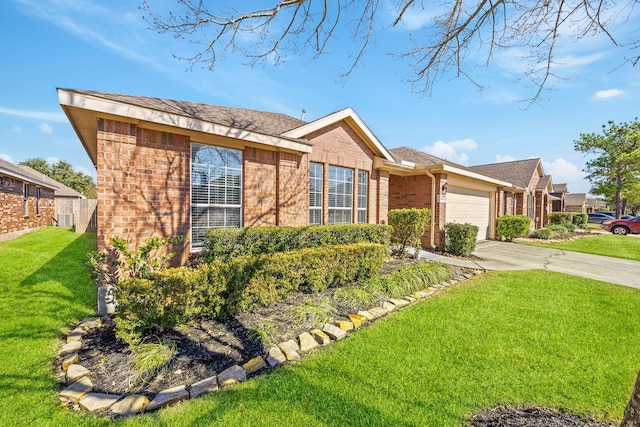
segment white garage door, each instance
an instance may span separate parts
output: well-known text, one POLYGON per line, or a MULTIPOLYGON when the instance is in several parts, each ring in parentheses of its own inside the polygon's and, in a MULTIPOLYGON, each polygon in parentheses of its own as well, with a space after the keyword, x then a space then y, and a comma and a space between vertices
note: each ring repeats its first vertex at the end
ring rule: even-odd
POLYGON ((479 227, 477 240, 483 240, 487 239, 489 230, 490 208, 490 193, 458 187, 449 186, 446 196, 446 222, 466 223, 470 223, 479 227))

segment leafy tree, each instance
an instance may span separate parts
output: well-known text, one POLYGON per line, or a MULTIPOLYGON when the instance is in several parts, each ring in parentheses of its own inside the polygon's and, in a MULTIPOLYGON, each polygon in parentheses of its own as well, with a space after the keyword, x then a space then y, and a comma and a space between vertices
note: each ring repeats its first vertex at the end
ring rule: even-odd
POLYGON ((640 123, 636 117, 635 122, 615 124, 612 120, 603 126, 602 134, 581 134, 580 139, 574 142, 575 151, 597 155, 586 163, 585 172, 589 173, 587 177, 595 188, 605 188, 610 185, 615 191, 616 216, 620 217, 623 206, 622 192, 637 182, 640 177, 640 123))
POLYGON ((635 182, 623 190, 622 194, 623 198, 626 203, 626 210, 630 211, 632 214, 637 215, 640 210, 640 182, 635 182))
POLYGON ((20 165, 27 166, 81 193, 88 198, 96 198, 96 185, 92 177, 81 172, 74 171, 71 164, 65 161, 61 160, 50 165, 45 159, 39 158, 33 158, 19 163, 20 165))
POLYGON ((153 30, 187 39, 197 46, 196 54, 177 57, 188 61, 190 65, 203 64, 211 70, 229 52, 244 55, 252 64, 279 63, 289 55, 297 56, 310 51, 315 58, 327 53, 354 48, 343 76, 351 74, 381 33, 391 37, 395 28, 401 26, 413 13, 425 17, 424 23, 410 34, 393 55, 407 61, 414 72, 407 78, 419 92, 429 93, 435 83, 446 73, 451 71, 478 84, 473 77, 478 66, 488 66, 497 51, 512 48, 524 53, 525 73, 538 87, 536 99, 558 63, 555 55, 560 39, 573 41, 602 34, 615 46, 629 48, 630 57, 620 57, 620 63, 628 62, 635 65, 640 57, 635 49, 640 44, 638 40, 627 41, 619 25, 632 15, 636 1, 594 0, 577 1, 521 0, 486 0, 474 2, 455 1, 447 2, 418 2, 414 0, 346 0, 333 2, 314 0, 270 0, 252 8, 243 1, 244 12, 233 6, 238 2, 205 2, 201 0, 177 0, 173 11, 166 14, 152 10, 149 1, 141 5, 153 30))

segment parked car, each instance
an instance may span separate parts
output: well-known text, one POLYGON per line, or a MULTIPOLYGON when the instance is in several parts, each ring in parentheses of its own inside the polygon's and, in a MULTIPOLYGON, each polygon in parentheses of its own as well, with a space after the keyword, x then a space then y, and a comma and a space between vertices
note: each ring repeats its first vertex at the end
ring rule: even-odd
MULTIPOLYGON (((616 218, 616 213, 611 211, 599 211, 596 213, 600 213, 609 215, 615 218, 616 218)), ((632 215, 628 215, 626 214, 621 216, 621 219, 632 219, 636 216, 632 215)))
POLYGON ((588 223, 593 223, 602 224, 602 221, 615 219, 615 216, 610 215, 606 213, 600 212, 596 212, 592 213, 588 213, 588 223))
POLYGON ((624 235, 631 233, 640 233, 640 215, 632 219, 620 219, 606 220, 601 223, 601 227, 606 230, 612 232, 613 234, 624 235))

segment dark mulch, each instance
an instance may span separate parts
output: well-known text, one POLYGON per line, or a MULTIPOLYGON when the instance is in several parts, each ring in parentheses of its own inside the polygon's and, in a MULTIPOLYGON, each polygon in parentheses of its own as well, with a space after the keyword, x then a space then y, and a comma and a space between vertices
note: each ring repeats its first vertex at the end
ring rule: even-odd
POLYGON ((511 407, 503 406, 486 409, 476 414, 472 417, 471 424, 474 427, 609 427, 616 426, 616 424, 599 422, 591 419, 585 419, 569 413, 558 413, 549 409, 529 406, 515 406, 511 407))

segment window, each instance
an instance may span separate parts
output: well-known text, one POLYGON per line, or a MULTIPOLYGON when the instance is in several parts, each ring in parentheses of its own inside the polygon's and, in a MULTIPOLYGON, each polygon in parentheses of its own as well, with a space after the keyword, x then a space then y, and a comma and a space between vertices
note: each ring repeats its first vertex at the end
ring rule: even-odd
POLYGON ((23 215, 26 216, 28 215, 28 201, 29 189, 29 185, 25 183, 23 185, 23 215))
POLYGON ((211 228, 242 227, 242 151, 200 144, 192 143, 191 168, 191 234, 192 248, 202 247, 206 229, 211 228))
POLYGON ((36 215, 39 215, 40 213, 39 207, 40 199, 40 192, 41 188, 37 186, 36 191, 36 215))
POLYGON ((329 200, 328 212, 329 216, 329 224, 348 224, 352 223, 353 197, 353 170, 341 167, 333 166, 329 166, 329 177, 328 182, 329 188, 328 192, 329 200))
POLYGON ((358 213, 357 222, 360 223, 367 223, 368 221, 367 209, 368 199, 368 171, 358 171, 358 206, 357 215, 358 213))
POLYGON ((309 189, 309 225, 321 225, 323 217, 322 209, 323 189, 323 165, 318 163, 310 163, 310 170, 309 174, 310 178, 309 189))

